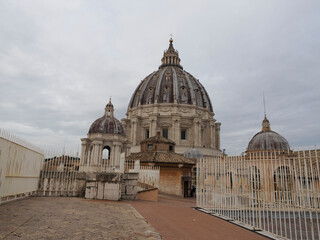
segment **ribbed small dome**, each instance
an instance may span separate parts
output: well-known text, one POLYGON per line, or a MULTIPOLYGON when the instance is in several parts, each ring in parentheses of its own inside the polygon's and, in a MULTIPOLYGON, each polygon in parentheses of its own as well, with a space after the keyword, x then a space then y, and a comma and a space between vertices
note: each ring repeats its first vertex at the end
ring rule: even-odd
POLYGON ((262 123, 262 131, 261 131, 254 136, 251 140, 248 145, 248 151, 256 151, 275 150, 287 151, 291 149, 290 148, 288 141, 283 137, 279 134, 273 131, 271 131, 270 124, 269 120, 265 117, 265 118, 262 123))
POLYGON ((118 134, 124 136, 126 136, 124 129, 120 121, 114 117, 114 112, 113 105, 111 102, 111 98, 109 102, 106 106, 104 116, 94 121, 91 126, 88 133, 91 134, 97 133, 106 134, 118 134))
POLYGON ((195 148, 191 148, 187 150, 186 150, 183 155, 184 155, 185 158, 196 158, 198 159, 203 157, 203 155, 200 150, 199 150, 195 148))
POLYGON ((189 73, 184 70, 180 63, 179 53, 174 48, 172 42, 174 40, 170 39, 169 49, 165 51, 162 59, 162 63, 158 70, 152 73, 141 82, 133 94, 128 108, 132 108, 143 105, 158 103, 173 103, 195 105, 204 108, 206 108, 213 112, 211 101, 205 89, 199 81, 189 73))
POLYGON ((113 117, 108 116, 104 116, 94 121, 91 126, 89 130, 89 134, 97 133, 108 134, 118 134, 124 136, 126 136, 125 132, 121 123, 119 120, 113 117))

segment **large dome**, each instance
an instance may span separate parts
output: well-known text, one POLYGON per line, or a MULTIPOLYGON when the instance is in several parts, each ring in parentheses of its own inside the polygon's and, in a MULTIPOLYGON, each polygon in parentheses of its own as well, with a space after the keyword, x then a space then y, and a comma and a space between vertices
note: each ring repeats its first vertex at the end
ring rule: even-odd
POLYGON ((88 133, 91 134, 99 133, 104 134, 118 134, 124 136, 126 136, 124 129, 120 121, 114 117, 113 111, 113 106, 110 99, 109 103, 106 105, 105 112, 104 116, 94 121, 91 126, 88 133))
POLYGON ((133 94, 130 102, 128 108, 133 108, 142 105, 158 103, 173 103, 194 105, 199 107, 206 108, 213 112, 211 101, 205 89, 199 81, 189 73, 182 68, 178 52, 174 48, 172 42, 174 41, 170 38, 170 44, 168 50, 165 51, 162 60, 162 64, 157 71, 154 72, 147 76, 138 86, 133 94))
POLYGON ((265 117, 262 123, 262 131, 258 132, 251 140, 248 145, 248 151, 260 151, 277 150, 286 151, 290 150, 290 147, 288 141, 283 137, 279 134, 273 131, 271 131, 270 124, 269 120, 265 117))
POLYGON ((216 121, 212 105, 209 96, 205 89, 199 81, 189 73, 184 70, 180 63, 179 53, 173 48, 173 41, 171 37, 168 49, 164 51, 159 69, 150 74, 140 82, 133 94, 129 103, 125 119, 122 119, 122 123, 126 130, 128 139, 132 144, 131 153, 136 153, 141 151, 140 141, 154 136, 159 132, 162 137, 171 139, 176 143, 175 148, 176 153, 181 154, 192 147, 199 149, 204 156, 216 156, 221 154, 220 145, 220 129, 221 123, 216 121))

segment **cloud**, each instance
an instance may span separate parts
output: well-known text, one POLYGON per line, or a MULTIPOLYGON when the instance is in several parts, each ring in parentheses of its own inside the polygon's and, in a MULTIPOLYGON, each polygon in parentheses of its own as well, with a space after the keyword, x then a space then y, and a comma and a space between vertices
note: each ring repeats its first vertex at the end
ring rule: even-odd
POLYGON ((320 6, 318 1, 299 2, 293 0, 288 6, 287 1, 241 1, 237 2, 217 1, 164 1, 153 3, 146 1, 92 1, 56 1, 46 2, 34 1, 0 1, 0 127, 10 131, 41 147, 62 146, 68 144, 76 147, 80 142, 80 138, 85 136, 92 122, 103 114, 105 105, 111 95, 116 110, 115 114, 118 119, 124 118, 130 98, 136 87, 143 78, 158 68, 163 51, 168 47, 169 34, 173 33, 175 46, 179 51, 183 68, 200 80, 211 97, 216 119, 221 122, 221 144, 228 154, 239 154, 244 151, 251 137, 260 130, 263 117, 262 93, 266 95, 267 111, 272 129, 284 136, 293 147, 305 145, 319 144, 320 97, 319 42, 320 17, 317 10, 320 6))

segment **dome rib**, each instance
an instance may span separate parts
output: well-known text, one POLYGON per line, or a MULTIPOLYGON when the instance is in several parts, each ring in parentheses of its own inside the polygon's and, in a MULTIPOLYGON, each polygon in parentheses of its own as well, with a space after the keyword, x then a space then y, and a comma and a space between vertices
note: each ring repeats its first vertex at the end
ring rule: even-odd
POLYGON ((189 86, 191 97, 192 104, 196 105, 195 99, 196 97, 195 98, 194 88, 189 78, 188 74, 184 71, 183 72, 183 73, 186 79, 189 86))
POLYGON ((143 83, 143 81, 141 81, 135 90, 134 93, 131 98, 129 105, 129 107, 132 107, 134 104, 135 99, 136 101, 136 97, 135 96, 140 94, 137 94, 138 91, 143 83))
POLYGON ((173 83, 173 94, 174 102, 178 102, 178 100, 177 96, 179 95, 178 88, 178 81, 176 72, 174 68, 172 67, 171 66, 172 71, 173 83))
POLYGON ((158 102, 156 103, 161 102, 159 97, 160 93, 160 87, 162 84, 163 80, 163 76, 166 70, 166 68, 165 68, 161 70, 160 77, 160 81, 157 82, 157 84, 155 92, 155 101, 158 102))

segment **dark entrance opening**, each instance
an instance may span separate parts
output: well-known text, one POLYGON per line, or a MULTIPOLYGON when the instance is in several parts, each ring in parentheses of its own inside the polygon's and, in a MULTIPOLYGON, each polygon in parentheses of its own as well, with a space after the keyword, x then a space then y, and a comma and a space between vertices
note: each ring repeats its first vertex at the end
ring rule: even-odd
POLYGON ((183 191, 183 196, 184 198, 191 197, 191 185, 192 177, 188 176, 184 176, 182 177, 183 191))
POLYGON ((188 181, 184 181, 184 196, 185 198, 190 196, 189 195, 188 193, 189 191, 188 192, 189 188, 188 189, 189 182, 188 181))

